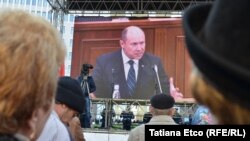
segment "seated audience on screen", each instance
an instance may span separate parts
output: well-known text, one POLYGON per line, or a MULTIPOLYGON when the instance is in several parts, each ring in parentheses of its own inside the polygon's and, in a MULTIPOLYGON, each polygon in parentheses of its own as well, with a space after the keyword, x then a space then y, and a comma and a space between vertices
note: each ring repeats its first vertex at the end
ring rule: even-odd
POLYGON ((183 121, 182 117, 178 108, 175 108, 175 111, 173 117, 174 121, 178 124, 182 124, 183 122, 183 121))
POLYGON ((56 97, 56 103, 54 106, 53 112, 51 114, 47 122, 41 135, 38 139, 38 141, 52 140, 61 141, 82 141, 84 140, 83 133, 81 127, 79 118, 77 117, 76 116, 83 112, 84 108, 84 101, 83 92, 81 88, 80 83, 76 80, 66 76, 62 77, 60 77, 58 84, 57 92, 56 97))
POLYGON ((146 112, 143 116, 143 122, 144 124, 149 122, 152 117, 152 114, 150 112, 146 112))
POLYGON ((24 141, 35 140, 40 134, 50 114, 54 100, 58 77, 59 66, 63 63, 65 54, 65 48, 58 32, 51 24, 42 18, 34 16, 21 10, 1 9, 0 14, 0 74, 1 72, 0 81, 1 82, 0 89, 0 141, 24 141))
POLYGON ((125 130, 131 130, 132 121, 130 120, 134 119, 134 115, 132 111, 130 110, 130 106, 129 106, 125 109, 127 110, 122 111, 121 115, 119 116, 122 118, 123 128, 125 130))
POLYGON ((112 88, 114 84, 119 84, 120 98, 123 99, 148 99, 156 93, 161 93, 160 88, 164 94, 170 94, 169 79, 165 71, 160 58, 152 54, 145 52, 146 43, 145 38, 145 34, 143 30, 139 27, 135 26, 129 26, 122 31, 121 36, 120 43, 121 49, 110 53, 104 54, 97 58, 95 67, 92 74, 97 88, 94 93, 97 98, 112 98, 112 88), (160 87, 157 83, 157 79, 156 74, 160 75, 159 76, 160 82, 160 87))
POLYGON ((108 128, 112 127, 113 123, 113 116, 114 118, 116 114, 113 108, 111 113, 108 109, 107 112, 105 107, 101 113, 102 118, 101 121, 101 128, 108 128), (107 120, 106 118, 107 115, 107 120))
POLYGON ((215 117, 219 124, 250 124, 250 94, 249 96, 250 88, 250 39, 249 41, 250 33, 250 27, 249 10, 250 0, 244 0, 239 1, 232 0, 218 0, 210 4, 194 6, 185 11, 183 21, 184 29, 186 38, 187 48, 194 63, 191 79, 192 90, 194 97, 198 103, 207 107, 215 117))
MULTIPOLYGON (((172 117, 175 111, 173 107, 175 103, 175 101, 173 97, 167 94, 163 94, 157 94, 152 96, 150 100, 151 105, 150 106, 150 112, 152 113, 152 117, 148 123, 146 124, 163 125, 177 125, 173 119, 172 117)), ((141 124, 143 125, 138 126, 132 130, 131 131, 129 134, 128 141, 145 141, 145 124, 141 124)))

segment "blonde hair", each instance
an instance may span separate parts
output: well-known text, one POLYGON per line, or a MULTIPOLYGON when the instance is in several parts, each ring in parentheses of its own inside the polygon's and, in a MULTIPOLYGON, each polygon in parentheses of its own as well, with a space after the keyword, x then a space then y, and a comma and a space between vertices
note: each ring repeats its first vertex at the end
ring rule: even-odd
POLYGON ((65 48, 59 34, 53 26, 45 20, 41 18, 33 16, 21 10, 5 10, 6 11, 1 11, 0 16, 0 89, 0 133, 6 133, 11 134, 16 132, 19 127, 25 126, 35 110, 42 107, 48 111, 54 99, 57 84, 59 67, 64 60, 65 52, 65 48))
POLYGON ((206 80, 198 70, 194 67, 191 77, 192 92, 194 97, 197 101, 199 103, 208 107, 217 119, 219 124, 250 124, 250 117, 249 119, 250 114, 250 110, 246 108, 240 106, 239 104, 229 100, 213 86, 206 80))

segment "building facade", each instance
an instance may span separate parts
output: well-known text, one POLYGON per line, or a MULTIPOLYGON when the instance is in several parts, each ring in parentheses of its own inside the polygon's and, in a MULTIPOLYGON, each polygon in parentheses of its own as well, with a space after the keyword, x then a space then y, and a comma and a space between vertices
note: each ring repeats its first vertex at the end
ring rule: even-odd
MULTIPOLYGON (((40 16, 44 18, 53 24, 52 22, 53 16, 53 11, 47 0, 0 0, 0 8, 2 9, 4 8, 21 9, 33 14, 40 16)), ((64 19, 62 30, 61 32, 63 40, 66 46, 67 50, 67 52, 65 60, 65 74, 66 76, 70 76, 71 65, 72 49, 73 43, 74 23, 74 19, 76 15, 77 14, 64 14, 63 20, 64 19)), ((60 29, 59 27, 56 29, 60 29)))

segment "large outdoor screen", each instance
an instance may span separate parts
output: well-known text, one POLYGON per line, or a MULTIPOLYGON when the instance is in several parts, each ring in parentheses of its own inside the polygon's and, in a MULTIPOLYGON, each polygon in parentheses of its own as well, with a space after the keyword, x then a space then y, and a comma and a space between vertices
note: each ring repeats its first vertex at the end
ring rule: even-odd
MULTIPOLYGON (((82 64, 87 63, 92 64, 94 68, 90 70, 90 74, 94 79, 96 86, 96 91, 93 92, 96 98, 123 99, 144 99, 148 100, 152 95, 163 92, 169 94, 169 89, 168 78, 177 76, 185 76, 185 72, 176 69, 177 62, 180 68, 185 68, 184 56, 178 52, 184 52, 184 44, 181 20, 180 18, 128 18, 124 17, 120 18, 114 17, 90 17, 86 18, 82 17, 76 17, 75 22, 74 36, 72 56, 72 61, 71 76, 75 77, 79 76, 82 64), (122 56, 122 50, 120 42, 123 29, 130 26, 136 26, 142 29, 145 34, 145 54, 135 63, 136 83, 134 93, 130 95, 127 81, 127 74, 130 68, 129 64, 125 64, 124 60, 122 56), (114 96, 113 93, 115 86, 119 88, 119 96, 114 96)), ((177 87, 183 88, 184 83, 177 87)), ((137 39, 137 36, 134 37, 134 43, 137 39)))

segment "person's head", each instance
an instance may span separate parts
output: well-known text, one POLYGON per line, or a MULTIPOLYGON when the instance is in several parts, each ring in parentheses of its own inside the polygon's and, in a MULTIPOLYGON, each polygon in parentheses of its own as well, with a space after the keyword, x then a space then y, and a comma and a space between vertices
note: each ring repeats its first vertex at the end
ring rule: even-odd
POLYGON ((1 84, 0 85, 0 134, 9 134, 13 135, 20 132, 31 139, 31 134, 36 137, 41 132, 51 110, 52 104, 53 104, 57 85, 59 66, 63 63, 65 54, 65 48, 59 34, 53 26, 45 20, 41 18, 33 16, 21 10, 9 10, 5 9, 0 12, 0 74, 1 72, 0 80, 1 84))
POLYGON ((208 108, 204 106, 198 105, 198 106, 193 115, 190 114, 190 115, 192 119, 191 124, 194 125, 207 125, 216 124, 216 121, 208 108))
POLYGON ((90 69, 93 69, 93 65, 89 64, 82 64, 81 72, 81 76, 88 76, 90 72, 90 69))
POLYGON ((162 115, 167 115, 171 116, 173 115, 175 111, 173 107, 175 103, 175 102, 174 98, 170 95, 161 93, 162 94, 157 94, 152 96, 150 99, 150 104, 151 102, 150 108, 150 112, 153 116, 162 115))
POLYGON ((145 50, 145 36, 144 31, 140 28, 136 26, 130 26, 126 28, 122 31, 120 42, 120 45, 122 48, 127 57, 131 58, 129 59, 134 59, 138 60, 141 59, 144 54, 145 50))
POLYGON ((56 101, 55 110, 63 123, 68 124, 68 123, 72 118, 81 113, 83 113, 85 103, 84 99, 84 95, 81 87, 79 82, 76 80, 70 77, 66 76, 62 77, 60 77, 58 84, 57 92, 56 97, 56 101))
POLYGON ((250 116, 250 94, 249 96, 250 88, 250 42, 249 38, 250 34, 250 21, 248 12, 250 1, 248 0, 242 0, 236 4, 234 0, 218 0, 211 4, 195 6, 185 11, 183 19, 184 31, 185 31, 187 47, 195 66, 191 76, 192 89, 194 97, 196 98, 197 102, 208 107, 217 119, 220 124, 250 124, 249 114, 250 116))

